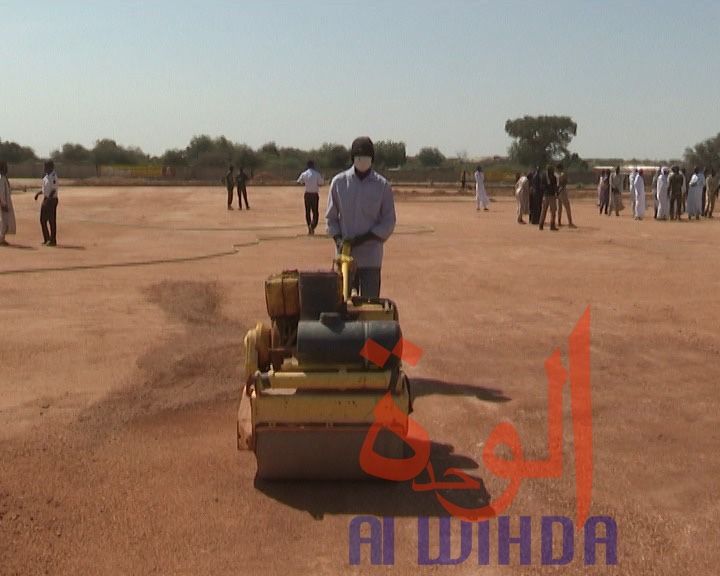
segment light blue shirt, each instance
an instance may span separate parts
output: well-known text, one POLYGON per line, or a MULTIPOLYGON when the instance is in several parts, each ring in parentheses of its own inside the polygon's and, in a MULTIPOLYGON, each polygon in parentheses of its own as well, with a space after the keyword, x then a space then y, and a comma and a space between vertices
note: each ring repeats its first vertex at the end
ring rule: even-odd
POLYGON ((354 167, 335 176, 331 181, 326 215, 327 221, 327 232, 331 237, 340 236, 346 240, 371 232, 383 240, 381 241, 373 239, 353 248, 352 255, 358 267, 381 267, 383 258, 383 241, 387 240, 395 229, 396 217, 392 187, 385 178, 373 170, 363 181, 356 175, 354 167))

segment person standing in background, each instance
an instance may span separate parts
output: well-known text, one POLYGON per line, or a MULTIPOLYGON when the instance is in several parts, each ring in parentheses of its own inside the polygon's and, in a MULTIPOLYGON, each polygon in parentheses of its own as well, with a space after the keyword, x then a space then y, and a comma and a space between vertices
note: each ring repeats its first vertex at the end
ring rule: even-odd
POLYGON ((234 180, 234 176, 233 174, 234 170, 234 166, 229 166, 228 170, 223 180, 226 187, 227 193, 227 210, 233 210, 232 204, 233 200, 234 180))
POLYGON ((517 207, 517 222, 520 224, 526 224, 523 219, 523 215, 528 213, 528 207, 530 188, 530 184, 529 179, 532 175, 523 175, 519 173, 516 176, 515 192, 517 207))
POLYGON ((687 170, 683 167, 680 171, 683 180, 682 203, 682 213, 686 213, 689 180, 687 176, 687 170))
POLYGON ((305 217, 308 230, 308 235, 314 235, 319 219, 319 189, 324 183, 322 175, 314 168, 314 162, 311 160, 307 162, 307 169, 299 175, 297 182, 305 186, 304 202, 305 208, 305 217))
POLYGON ((44 165, 45 175, 43 179, 41 191, 34 196, 35 202, 41 194, 43 197, 40 214, 40 221, 43 237, 43 245, 52 246, 56 246, 57 217, 58 195, 58 184, 53 161, 47 161, 44 165))
POLYGON ((557 169, 558 173, 557 177, 558 185, 558 227, 562 226, 561 222, 562 218, 563 207, 565 207, 569 224, 569 228, 576 228, 573 222, 571 209, 567 190, 568 178, 564 171, 562 164, 558 164, 557 169))
POLYGON ((667 220, 670 213, 669 179, 669 172, 667 167, 663 167, 657 182, 655 193, 657 207, 656 218, 659 220, 667 220))
POLYGON ((556 225, 557 197, 557 179, 552 166, 548 166, 542 177, 542 186, 543 200, 542 213, 540 217, 539 230, 543 230, 548 208, 550 209, 551 215, 551 230, 554 231, 560 230, 556 225))
POLYGON ((717 177, 715 169, 711 169, 706 172, 707 203, 705 209, 705 214, 707 218, 713 218, 713 213, 720 183, 720 179, 717 177))
POLYGON ((657 219, 658 215, 658 207, 659 209, 658 198, 656 192, 659 178, 661 174, 661 169, 659 168, 654 172, 653 177, 651 184, 651 189, 653 193, 654 201, 654 218, 657 219))
POLYGON ((238 174, 236 178, 238 201, 239 205, 239 210, 242 210, 242 204, 243 198, 245 203, 246 209, 250 210, 247 197, 247 182, 250 177, 244 172, 244 168, 241 166, 239 170, 238 174))
POLYGON ((484 182, 484 173, 480 165, 478 165, 475 173, 476 189, 476 210, 480 210, 482 205, 483 211, 488 211, 488 206, 490 202, 485 189, 484 182))
POLYGON ((635 201, 635 205, 634 220, 641 220, 645 217, 646 206, 645 187, 644 174, 642 169, 638 169, 635 178, 634 185, 636 198, 635 201))
POLYGON ((531 225, 538 225, 540 221, 540 217, 542 210, 543 197, 542 194, 542 172, 539 166, 536 166, 535 171, 529 176, 530 182, 529 218, 531 225))
POLYGON ((705 180, 702 168, 696 167, 689 183, 686 203, 688 218, 690 219, 695 218, 699 220, 703 211, 702 204, 702 190, 705 185, 705 180))
POLYGON ((683 187, 684 180, 682 175, 678 166, 673 166, 668 182, 670 193, 670 220, 681 220, 682 207, 683 187))
POLYGON ((16 234, 16 222, 14 209, 11 194, 11 187, 7 177, 8 169, 8 164, 4 161, 0 161, 0 246, 9 246, 5 236, 16 234))

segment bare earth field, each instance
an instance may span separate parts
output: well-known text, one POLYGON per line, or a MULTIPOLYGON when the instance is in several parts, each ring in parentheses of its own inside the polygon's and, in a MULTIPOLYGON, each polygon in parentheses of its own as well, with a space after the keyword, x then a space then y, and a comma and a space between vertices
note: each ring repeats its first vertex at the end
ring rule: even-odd
MULTIPOLYGON (((509 566, 499 566, 497 548, 491 549, 489 566, 478 566, 477 550, 459 566, 418 566, 417 517, 443 513, 432 493, 413 492, 409 484, 256 484, 254 454, 236 451, 235 425, 243 363, 242 339, 247 329, 266 318, 263 283, 268 275, 287 268, 326 269, 331 266, 331 242, 305 236, 300 188, 249 188, 251 211, 226 211, 223 188, 62 188, 57 249, 41 246, 37 206, 30 193, 14 196, 19 231, 0 252, 0 574, 246 574, 250 575, 501 574, 717 575, 720 457, 718 253, 720 222, 635 222, 625 209, 620 218, 598 215, 592 198, 575 201, 577 230, 545 231, 515 224, 514 200, 502 196, 485 212, 476 212, 471 198, 397 197, 398 229, 386 246, 383 293, 398 302, 404 336, 425 350, 419 365, 408 369, 417 394, 414 418, 431 434, 436 472, 457 466, 482 479, 492 499, 501 495, 508 482, 492 476, 483 464, 482 449, 494 427, 505 420, 517 427, 526 460, 545 459, 548 445, 546 359, 559 347, 567 368, 568 337, 587 307, 592 306, 592 375, 594 482, 591 516, 612 516, 618 525, 618 566, 605 566, 604 546, 598 546, 598 566, 584 566, 582 532, 576 533, 574 562, 561 568, 541 566, 541 516, 576 517, 573 438, 567 390, 564 411, 564 472, 562 478, 525 481, 509 511, 513 537, 518 535, 521 515, 532 517, 532 566, 521 566, 516 545, 509 566), (395 516, 395 567, 373 567, 365 550, 362 566, 349 566, 349 520, 360 515, 395 516)), ((453 554, 459 551, 460 522, 453 521, 453 554)), ((437 552, 437 520, 433 520, 432 551, 437 552)), ((497 520, 492 520, 491 539, 497 538, 497 520)))

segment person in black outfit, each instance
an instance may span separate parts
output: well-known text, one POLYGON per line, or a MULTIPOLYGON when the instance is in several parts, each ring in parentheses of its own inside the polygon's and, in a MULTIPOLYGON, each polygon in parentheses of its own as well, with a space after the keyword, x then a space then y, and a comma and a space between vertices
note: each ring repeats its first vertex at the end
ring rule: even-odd
POLYGON ((551 230, 555 231, 559 230, 556 224, 557 200, 558 186, 557 178, 554 172, 554 167, 548 166, 546 171, 542 176, 542 188, 543 196, 542 213, 540 217, 539 229, 543 230, 548 208, 550 208, 551 214, 551 230))
POLYGON ((244 200, 247 211, 250 209, 248 204, 246 183, 249 179, 249 176, 244 172, 244 168, 240 166, 239 172, 236 178, 237 188, 237 192, 239 205, 239 209, 242 210, 242 202, 244 198, 244 200))
POLYGON ((543 202, 542 187, 542 172, 539 166, 528 177, 530 184, 529 214, 531 224, 535 225, 539 225, 543 202))
POLYGON ((232 205, 233 200, 234 180, 233 171, 234 173, 234 166, 229 166, 228 170, 223 180, 225 184, 227 191, 227 210, 233 210, 232 205))

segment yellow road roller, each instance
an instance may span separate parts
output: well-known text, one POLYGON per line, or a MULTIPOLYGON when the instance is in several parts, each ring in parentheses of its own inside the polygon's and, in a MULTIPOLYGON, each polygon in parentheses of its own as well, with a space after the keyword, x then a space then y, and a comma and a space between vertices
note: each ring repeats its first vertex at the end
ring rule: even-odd
POLYGON ((402 459, 406 450, 405 436, 412 407, 411 391, 401 360, 403 342, 397 307, 392 300, 363 298, 350 289, 353 263, 350 244, 344 242, 331 271, 286 271, 273 275, 265 281, 265 293, 269 322, 260 322, 244 337, 245 375, 237 421, 238 450, 253 450, 257 459, 257 479, 270 481, 303 480, 366 480, 374 478, 360 464, 361 449, 376 418, 376 406, 390 394, 400 416, 387 424, 373 442, 373 451, 384 458, 402 459), (369 342, 375 350, 388 351, 374 356, 367 353, 369 342))

